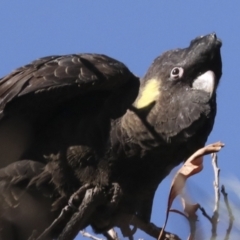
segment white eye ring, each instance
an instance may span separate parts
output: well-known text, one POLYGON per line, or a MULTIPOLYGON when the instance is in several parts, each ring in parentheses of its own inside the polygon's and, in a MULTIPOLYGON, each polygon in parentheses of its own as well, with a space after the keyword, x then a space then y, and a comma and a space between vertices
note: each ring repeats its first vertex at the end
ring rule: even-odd
POLYGON ((171 71, 170 78, 174 80, 181 78, 183 76, 184 70, 182 67, 174 67, 171 71))

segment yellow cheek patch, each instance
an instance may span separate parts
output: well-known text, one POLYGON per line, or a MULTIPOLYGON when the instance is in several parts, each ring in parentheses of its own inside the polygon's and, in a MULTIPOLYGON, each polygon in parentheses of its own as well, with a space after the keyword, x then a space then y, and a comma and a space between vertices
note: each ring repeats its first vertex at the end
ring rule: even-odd
POLYGON ((143 88, 140 93, 140 95, 137 99, 134 104, 136 108, 143 108, 147 106, 158 99, 160 95, 160 80, 155 79, 152 79, 148 80, 143 88))

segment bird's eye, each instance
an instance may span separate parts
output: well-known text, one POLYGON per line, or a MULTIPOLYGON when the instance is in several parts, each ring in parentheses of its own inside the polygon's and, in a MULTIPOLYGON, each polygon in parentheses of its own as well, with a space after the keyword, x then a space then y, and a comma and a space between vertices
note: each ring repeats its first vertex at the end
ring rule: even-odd
POLYGON ((183 73, 184 71, 182 67, 174 67, 171 71, 171 73, 170 75, 171 79, 175 79, 173 80, 181 78, 183 75, 183 73))
POLYGON ((172 71, 172 75, 178 75, 179 73, 179 69, 178 68, 174 68, 172 71))

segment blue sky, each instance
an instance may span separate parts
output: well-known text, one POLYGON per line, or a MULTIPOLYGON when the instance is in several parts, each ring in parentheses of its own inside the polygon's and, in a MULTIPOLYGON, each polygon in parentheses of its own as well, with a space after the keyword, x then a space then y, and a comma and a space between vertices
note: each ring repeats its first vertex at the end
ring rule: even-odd
MULTIPOLYGON (((218 111, 214 129, 209 138, 208 142, 223 141, 226 145, 219 155, 219 165, 221 169, 221 179, 223 184, 232 177, 239 178, 240 165, 239 160, 240 130, 239 126, 240 120, 239 108, 240 100, 240 73, 239 68, 240 60, 240 16, 239 12, 240 2, 236 1, 222 1, 212 0, 192 1, 188 0, 182 1, 163 1, 155 0, 129 1, 125 0, 119 1, 81 1, 77 0, 67 1, 11 1, 1 0, 0 5, 0 76, 4 76, 12 70, 37 58, 49 55, 88 52, 103 53, 124 62, 136 75, 143 76, 153 59, 164 51, 172 48, 188 46, 190 40, 199 35, 216 32, 223 42, 222 52, 223 64, 223 74, 218 91, 218 111)), ((210 213, 213 193, 212 187, 213 175, 209 158, 206 158, 204 172, 189 181, 188 188, 195 201, 200 202, 210 213)), ((163 223, 167 192, 170 184, 170 177, 159 187, 154 204, 152 221, 161 227, 163 223)), ((178 234, 184 239, 186 239, 188 227, 183 218, 172 214, 167 229, 178 234)), ((229 195, 237 205, 240 201, 229 189, 229 195)), ((205 220, 201 219, 200 223, 207 230, 204 232, 211 232, 205 220)), ((137 237, 149 239, 145 234, 138 232, 137 237)))

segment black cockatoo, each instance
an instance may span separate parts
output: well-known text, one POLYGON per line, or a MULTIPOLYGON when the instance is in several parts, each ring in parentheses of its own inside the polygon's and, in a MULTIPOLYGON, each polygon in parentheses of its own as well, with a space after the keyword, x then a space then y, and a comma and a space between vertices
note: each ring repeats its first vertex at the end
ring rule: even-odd
MULTIPOLYGON (((203 147, 213 127, 216 113, 216 91, 222 72, 220 49, 222 44, 215 33, 193 39, 188 47, 168 51, 156 58, 141 81, 122 63, 104 55, 92 54, 80 54, 44 57, 18 69, 0 80, 0 164, 2 168, 0 172, 0 212, 2 236, 7 236, 11 239, 26 239, 34 229, 40 231, 44 230, 68 202, 71 195, 82 187, 99 188, 107 197, 106 201, 113 202, 117 199, 114 204, 99 203, 84 221, 82 228, 90 224, 96 232, 104 232, 114 226, 114 221, 120 213, 131 214, 147 224, 150 220, 153 198, 158 186, 174 167, 184 161, 199 148, 203 147), (25 219, 24 223, 18 219, 25 219), (11 235, 11 230, 16 235, 11 235)), ((51 235, 57 236, 58 232, 51 235)))

